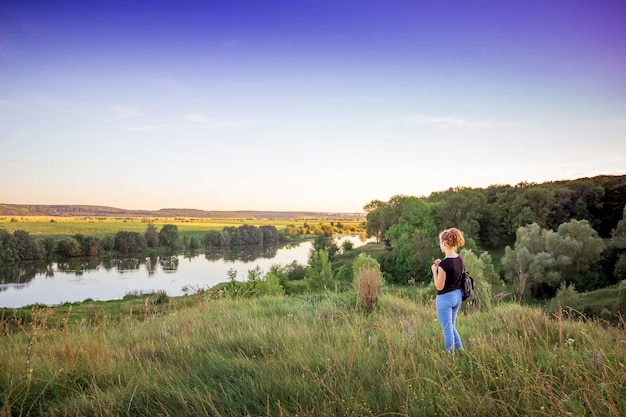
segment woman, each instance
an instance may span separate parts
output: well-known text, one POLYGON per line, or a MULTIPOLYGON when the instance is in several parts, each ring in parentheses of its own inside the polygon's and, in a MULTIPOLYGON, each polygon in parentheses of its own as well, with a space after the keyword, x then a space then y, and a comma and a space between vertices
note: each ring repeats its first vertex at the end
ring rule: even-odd
POLYGON ((437 290, 436 307, 438 317, 443 333, 446 351, 450 353, 454 353, 456 349, 462 349, 463 347, 459 334, 455 327, 457 313, 462 301, 461 282, 461 278, 464 268, 464 264, 460 255, 456 251, 457 248, 464 245, 465 241, 461 231, 455 228, 451 228, 440 233, 439 238, 440 249, 445 255, 443 260, 437 259, 431 267, 433 274, 434 283, 437 290))

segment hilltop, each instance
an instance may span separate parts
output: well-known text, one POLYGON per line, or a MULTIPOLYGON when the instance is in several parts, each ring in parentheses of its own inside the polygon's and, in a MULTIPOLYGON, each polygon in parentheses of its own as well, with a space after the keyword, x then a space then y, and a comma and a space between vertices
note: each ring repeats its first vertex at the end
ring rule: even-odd
POLYGON ((365 213, 342 213, 298 211, 254 211, 250 210, 230 211, 212 211, 184 208, 165 208, 157 210, 133 210, 104 206, 80 205, 29 205, 0 203, 0 216, 57 216, 62 217, 85 216, 152 217, 176 217, 222 219, 236 218, 257 219, 295 219, 300 218, 323 219, 365 219, 365 213))

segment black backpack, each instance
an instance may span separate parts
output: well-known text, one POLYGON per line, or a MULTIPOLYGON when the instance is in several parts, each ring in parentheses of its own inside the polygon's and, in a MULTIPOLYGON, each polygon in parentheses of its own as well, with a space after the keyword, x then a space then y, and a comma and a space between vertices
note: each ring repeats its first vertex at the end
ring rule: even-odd
POLYGON ((474 305, 475 301, 474 284, 474 280, 466 270, 464 270, 461 277, 461 282, 462 300, 470 299, 469 303, 474 305))

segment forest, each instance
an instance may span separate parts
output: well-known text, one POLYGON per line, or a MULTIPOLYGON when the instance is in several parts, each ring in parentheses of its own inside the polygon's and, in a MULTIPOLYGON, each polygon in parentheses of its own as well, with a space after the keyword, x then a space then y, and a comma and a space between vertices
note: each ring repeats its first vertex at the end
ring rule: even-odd
POLYGON ((375 200, 365 205, 368 235, 375 236, 387 244, 389 251, 379 260, 387 281, 405 283, 409 280, 426 282, 430 280, 429 268, 433 259, 440 256, 436 242, 438 233, 447 228, 456 227, 463 231, 466 239, 465 247, 493 265, 494 273, 506 282, 513 284, 520 297, 551 298, 562 285, 573 286, 580 291, 589 291, 615 284, 626 277, 626 232, 625 228, 626 176, 598 176, 593 178, 541 183, 522 183, 515 185, 493 185, 486 188, 453 188, 423 197, 397 195, 386 201, 375 200))

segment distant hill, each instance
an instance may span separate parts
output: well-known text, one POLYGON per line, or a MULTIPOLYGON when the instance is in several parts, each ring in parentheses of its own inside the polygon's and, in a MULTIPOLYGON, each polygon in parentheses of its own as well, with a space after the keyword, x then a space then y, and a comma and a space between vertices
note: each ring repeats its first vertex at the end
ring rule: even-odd
POLYGON ((238 218, 253 219, 294 219, 298 218, 319 219, 365 219, 365 213, 302 212, 296 211, 209 211, 194 209, 164 208, 156 211, 144 210, 132 210, 103 206, 79 205, 29 205, 0 203, 0 216, 48 216, 71 217, 81 216, 132 217, 172 217, 226 219, 238 218))

